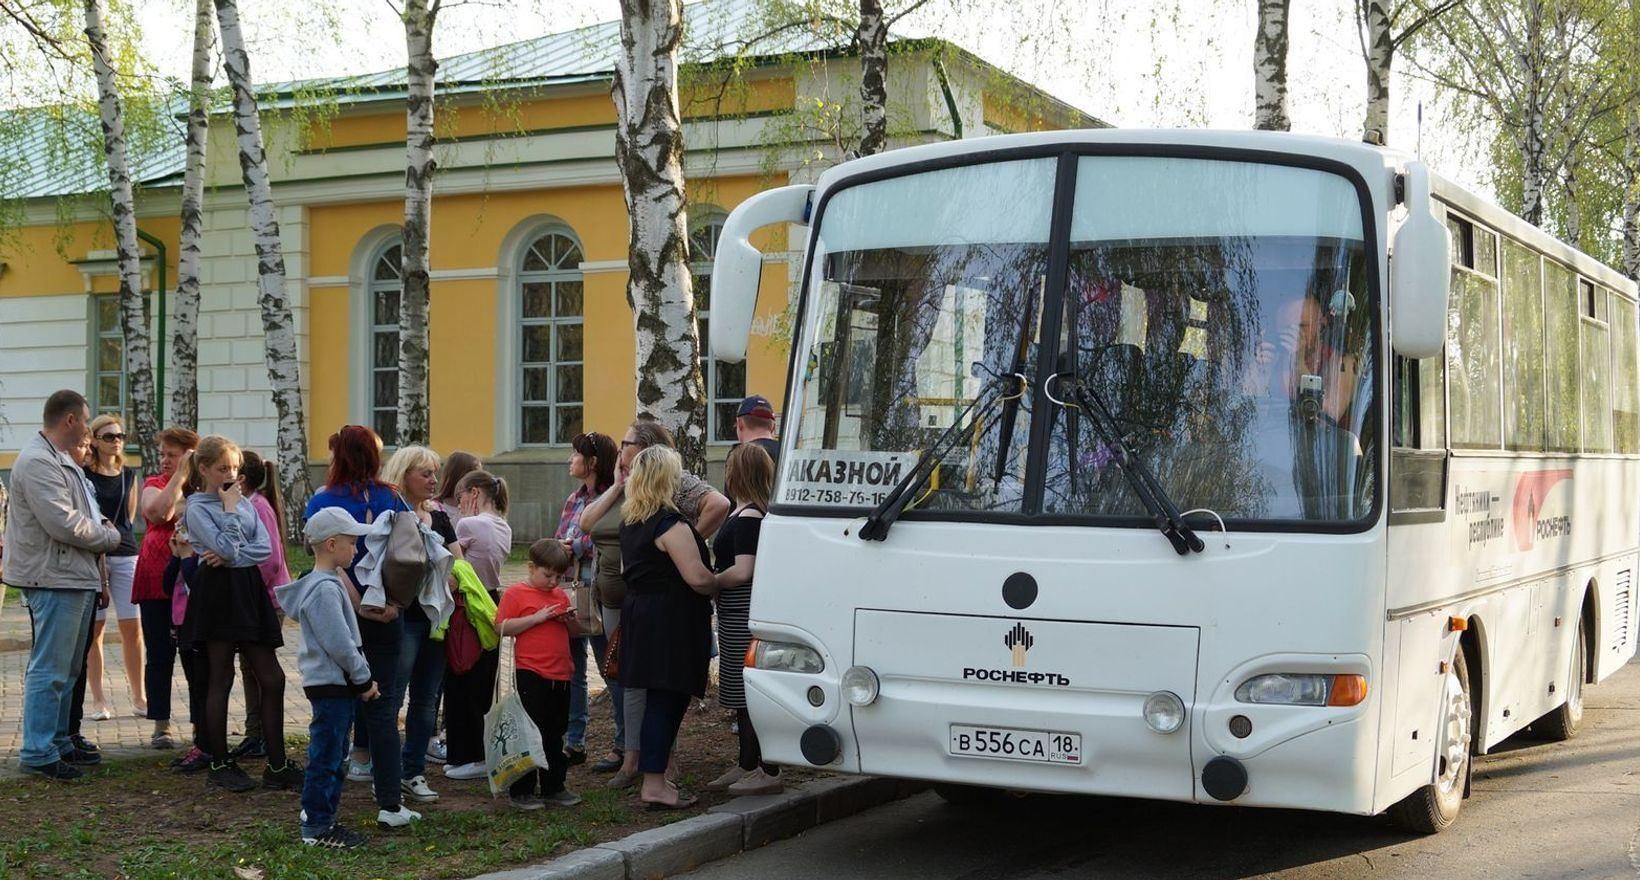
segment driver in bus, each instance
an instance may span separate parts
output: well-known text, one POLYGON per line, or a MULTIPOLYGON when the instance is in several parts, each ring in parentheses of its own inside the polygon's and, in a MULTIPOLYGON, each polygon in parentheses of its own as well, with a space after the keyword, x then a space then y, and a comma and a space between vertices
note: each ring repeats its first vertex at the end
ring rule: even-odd
POLYGON ((1351 304, 1347 293, 1337 292, 1327 306, 1309 293, 1283 298, 1264 322, 1243 380, 1243 390, 1257 408, 1249 436, 1254 476, 1261 484, 1266 516, 1281 518, 1330 519, 1354 515, 1337 507, 1351 502, 1362 453, 1358 437, 1345 427, 1351 411, 1357 371, 1353 358, 1343 355, 1329 338, 1342 334, 1341 322, 1351 304))

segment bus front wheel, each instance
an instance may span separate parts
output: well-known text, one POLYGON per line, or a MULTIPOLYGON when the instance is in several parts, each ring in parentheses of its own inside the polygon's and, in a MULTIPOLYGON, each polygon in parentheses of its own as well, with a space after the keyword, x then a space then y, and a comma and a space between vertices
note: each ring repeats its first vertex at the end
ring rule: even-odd
POLYGON ((1583 715, 1583 686, 1586 676, 1586 654, 1585 631, 1581 618, 1576 628, 1565 702, 1532 724, 1534 731, 1547 740, 1557 742, 1567 740, 1575 736, 1580 726, 1583 715))
POLYGON ((1471 749, 1473 713, 1469 677, 1464 651, 1461 644, 1456 651, 1443 685, 1435 760, 1435 781, 1421 787, 1391 808, 1391 817, 1401 827, 1419 834, 1438 833, 1451 825, 1456 819, 1468 786, 1471 764, 1471 749))

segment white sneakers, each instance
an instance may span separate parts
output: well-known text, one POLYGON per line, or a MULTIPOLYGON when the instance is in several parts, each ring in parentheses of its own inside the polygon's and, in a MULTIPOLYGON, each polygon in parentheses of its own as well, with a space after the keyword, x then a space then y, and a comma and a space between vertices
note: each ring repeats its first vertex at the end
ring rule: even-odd
POLYGON ((444 774, 447 778, 461 780, 483 779, 487 777, 487 768, 483 763, 479 762, 459 765, 446 765, 444 774))
POLYGON ((783 783, 779 776, 771 776, 765 773, 760 767, 747 773, 739 780, 728 786, 726 790, 729 794, 736 796, 763 795, 779 793, 783 791, 783 783))
POLYGON ((447 747, 445 741, 441 739, 430 739, 425 755, 428 761, 433 763, 444 764, 447 758, 447 747))
POLYGON ((360 763, 350 758, 347 762, 346 780, 352 782, 373 782, 373 763, 360 763))
POLYGON ((378 812, 378 824, 384 828, 403 828, 422 818, 421 814, 410 810, 401 804, 397 811, 382 810, 378 812))
POLYGON ((405 798, 420 803, 428 803, 435 802, 439 799, 439 795, 427 785, 425 777, 420 775, 401 781, 401 792, 405 798))

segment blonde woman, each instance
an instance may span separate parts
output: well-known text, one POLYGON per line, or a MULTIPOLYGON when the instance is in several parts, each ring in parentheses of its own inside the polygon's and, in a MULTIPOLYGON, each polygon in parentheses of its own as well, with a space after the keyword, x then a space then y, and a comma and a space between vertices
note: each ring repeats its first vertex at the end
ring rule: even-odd
POLYGON ((626 482, 620 541, 627 592, 621 612, 620 684, 627 689, 643 689, 645 703, 639 741, 639 771, 644 775, 639 798, 651 809, 686 809, 698 802, 667 783, 665 773, 679 727, 691 699, 705 694, 709 656, 711 607, 709 597, 717 592, 717 579, 709 567, 705 541, 672 502, 683 473, 678 453, 666 446, 652 446, 637 454, 626 482))
MULTIPOLYGON (((434 733, 445 668, 445 657, 442 644, 431 639, 434 625, 418 602, 402 610, 403 630, 396 677, 386 696, 395 719, 409 693, 409 709, 406 713, 401 766, 401 790, 404 798, 421 804, 436 801, 439 795, 428 786, 425 777, 428 747, 434 733)), ((396 451, 382 468, 382 481, 397 488, 408 507, 433 531, 456 557, 462 554, 450 517, 434 500, 439 484, 440 457, 433 450, 422 446, 406 446, 396 451)))
POLYGON ((122 420, 118 416, 105 414, 95 418, 90 425, 91 459, 82 470, 92 486, 101 515, 116 526, 120 533, 120 545, 105 556, 111 594, 110 607, 97 610, 87 661, 87 676, 94 709, 88 716, 93 720, 107 720, 114 715, 105 694, 104 668, 102 648, 106 615, 116 618, 121 641, 121 650, 135 715, 142 718, 148 712, 144 686, 144 650, 139 610, 132 600, 132 588, 138 552, 133 526, 137 513, 139 491, 137 470, 125 466, 124 450, 127 437, 122 420))

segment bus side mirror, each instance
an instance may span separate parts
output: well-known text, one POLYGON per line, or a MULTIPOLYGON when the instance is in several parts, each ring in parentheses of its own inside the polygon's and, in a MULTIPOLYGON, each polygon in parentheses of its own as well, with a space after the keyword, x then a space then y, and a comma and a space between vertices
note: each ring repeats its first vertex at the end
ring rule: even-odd
POLYGON ((1420 162, 1408 162, 1405 174, 1405 195, 1409 214, 1395 235, 1390 262, 1390 307, 1392 344, 1396 353, 1411 360, 1437 356, 1442 352, 1446 333, 1448 300, 1451 277, 1450 235, 1444 223, 1434 214, 1428 168, 1420 162))
POLYGON ((762 192, 749 198, 734 209, 725 220, 718 242, 711 279, 709 348, 711 357, 728 362, 744 361, 756 307, 762 267, 762 254, 748 241, 751 233, 764 226, 781 223, 806 224, 813 185, 792 185, 762 192))

